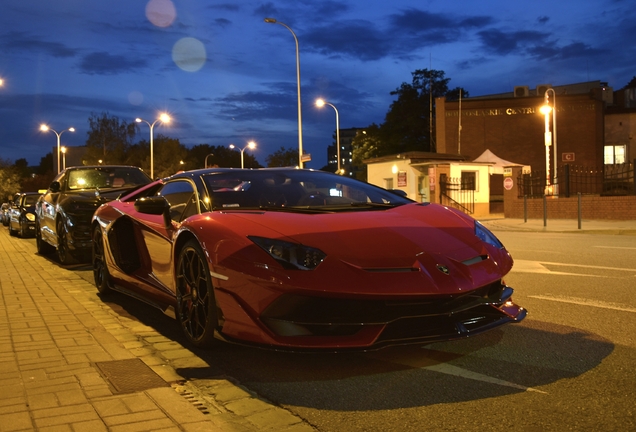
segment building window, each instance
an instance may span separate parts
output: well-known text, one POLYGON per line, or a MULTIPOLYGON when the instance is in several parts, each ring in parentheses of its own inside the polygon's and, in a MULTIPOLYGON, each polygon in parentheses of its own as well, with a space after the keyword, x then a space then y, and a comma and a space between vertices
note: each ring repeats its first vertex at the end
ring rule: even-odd
POLYGON ((626 155, 626 145, 619 145, 617 146, 604 146, 604 164, 607 165, 617 164, 621 164, 625 163, 626 155))
POLYGON ((393 178, 385 178, 384 181, 384 188, 388 190, 394 189, 393 188, 393 178))
POLYGON ((475 171, 461 171, 461 190, 470 190, 477 191, 477 186, 476 182, 477 176, 475 171))

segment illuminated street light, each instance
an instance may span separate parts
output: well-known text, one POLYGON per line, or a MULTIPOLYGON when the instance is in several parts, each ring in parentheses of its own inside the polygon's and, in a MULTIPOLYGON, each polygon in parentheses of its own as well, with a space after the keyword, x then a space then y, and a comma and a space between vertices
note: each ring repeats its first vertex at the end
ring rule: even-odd
POLYGON ((4 84, 4 81, 1 77, 0 79, 0 86, 1 88, 4 84))
POLYGON ((51 131, 55 133, 57 137, 57 170, 58 174, 61 171, 60 166, 60 152, 61 154, 60 141, 61 136, 65 131, 75 132, 75 131, 74 127, 71 127, 60 132, 59 133, 52 129, 48 126, 45 124, 40 125, 40 130, 44 132, 51 131))
POLYGON ((245 149, 249 148, 250 149, 254 149, 256 148, 256 144, 254 141, 250 141, 243 149, 238 148, 234 144, 230 144, 228 148, 233 149, 237 148, 241 152, 241 168, 244 168, 244 153, 245 149))
POLYGON ((204 165, 205 168, 208 168, 208 158, 209 156, 213 156, 215 155, 211 153, 207 155, 206 154, 204 165))
POLYGON ((67 149, 64 145, 63 147, 62 145, 61 150, 63 162, 62 169, 64 170, 66 167, 66 155, 67 149))
POLYGON ((336 134, 337 156, 337 172, 339 175, 342 174, 341 169, 340 145, 339 122, 339 114, 337 108, 332 104, 327 102, 322 99, 316 99, 316 106, 321 107, 325 105, 329 105, 335 110, 336 118, 336 134))
POLYGON ((149 122, 140 118, 136 118, 135 121, 139 123, 144 122, 149 125, 150 129, 150 177, 154 179, 154 158, 153 141, 154 137, 153 130, 156 123, 160 121, 163 123, 168 123, 172 120, 166 113, 162 113, 152 124, 149 122))
POLYGON ((303 169, 303 162, 302 125, 301 95, 300 86, 300 71, 299 48, 298 40, 296 35, 292 29, 287 25, 272 18, 266 18, 263 20, 267 23, 271 23, 278 24, 286 28, 290 31, 294 38, 296 47, 296 63, 297 85, 297 94, 298 116, 298 141, 299 163, 299 168, 303 169))
POLYGON ((545 125, 545 130, 544 137, 546 149, 546 185, 550 186, 550 173, 549 152, 549 148, 552 144, 554 146, 553 155, 554 153, 553 159, 554 171, 553 169, 552 192, 553 195, 558 195, 558 167, 557 136, 556 107, 556 95, 554 89, 549 88, 545 91, 544 98, 544 105, 540 108, 540 112, 544 115, 545 125), (552 105, 550 103, 549 92, 553 92, 552 105), (550 132, 550 114, 552 114, 552 132, 550 132))

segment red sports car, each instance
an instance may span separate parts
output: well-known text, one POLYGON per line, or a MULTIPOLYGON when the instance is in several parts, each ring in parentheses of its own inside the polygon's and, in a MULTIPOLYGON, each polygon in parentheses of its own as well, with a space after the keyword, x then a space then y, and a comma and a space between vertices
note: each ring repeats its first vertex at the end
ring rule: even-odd
POLYGON ((499 240, 477 221, 459 211, 434 204, 414 202, 395 192, 327 172, 284 168, 276 169, 209 169, 184 172, 155 182, 101 206, 94 214, 92 226, 94 278, 100 292, 120 291, 146 301, 175 316, 189 341, 197 346, 208 346, 218 339, 279 349, 302 350, 370 350, 390 345, 432 342, 466 337, 512 322, 522 321, 527 311, 510 300, 513 290, 501 280, 512 268, 513 260, 499 240))

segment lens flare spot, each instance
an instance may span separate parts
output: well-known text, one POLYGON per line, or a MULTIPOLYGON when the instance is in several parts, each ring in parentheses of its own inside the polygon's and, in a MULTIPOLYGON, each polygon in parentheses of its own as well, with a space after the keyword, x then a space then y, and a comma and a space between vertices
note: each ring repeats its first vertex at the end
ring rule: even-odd
POLYGON ((133 105, 137 106, 142 104, 144 99, 143 95, 141 92, 137 91, 133 91, 128 94, 128 99, 130 104, 133 105))
POLYGON ((171 0, 150 0, 146 6, 146 16, 151 23, 158 27, 167 27, 171 25, 176 18, 176 8, 171 0))
POLYGON ((172 54, 173 61, 177 64, 178 67, 185 71, 192 72, 198 71, 206 62, 206 52, 204 44, 197 39, 188 37, 178 40, 173 47, 172 54))

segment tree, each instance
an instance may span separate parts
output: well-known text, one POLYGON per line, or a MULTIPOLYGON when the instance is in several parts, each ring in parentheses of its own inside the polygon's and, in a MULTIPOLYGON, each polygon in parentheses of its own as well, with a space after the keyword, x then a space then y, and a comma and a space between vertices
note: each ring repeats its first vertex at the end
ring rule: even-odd
POLYGON ((0 158, 0 197, 4 203, 12 198, 14 194, 21 191, 20 180, 19 174, 13 165, 8 161, 0 158))
POLYGON ((280 149, 266 157, 267 167, 281 167, 298 166, 298 150, 293 148, 286 149, 281 145, 280 149))
POLYGON ((379 156, 379 152, 382 147, 380 133, 380 126, 373 124, 362 131, 364 132, 358 132, 352 141, 352 163, 357 179, 366 181, 367 176, 366 164, 362 161, 379 156))
POLYGON ((93 112, 88 120, 89 126, 88 137, 86 143, 87 147, 86 160, 86 165, 98 164, 101 159, 103 164, 122 164, 126 159, 126 152, 137 132, 138 127, 134 120, 128 123, 120 120, 118 117, 103 113, 99 116, 93 112))
POLYGON ((631 80, 624 88, 624 89, 635 88, 636 88, 636 76, 634 76, 631 80))
POLYGON ((181 170, 188 169, 185 165, 185 161, 188 151, 184 145, 180 143, 178 139, 171 138, 161 135, 154 139, 154 174, 155 178, 160 178, 169 176, 174 174, 181 170))

